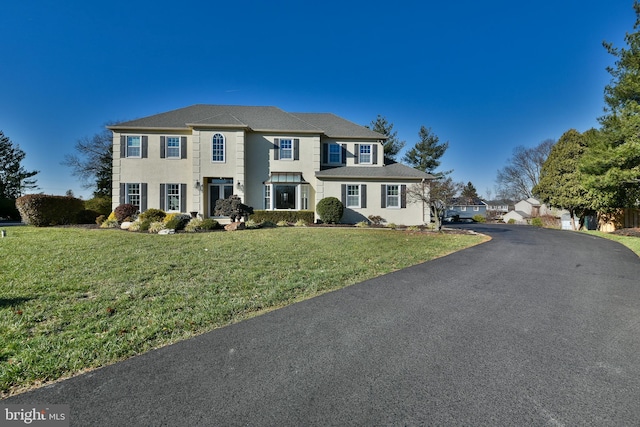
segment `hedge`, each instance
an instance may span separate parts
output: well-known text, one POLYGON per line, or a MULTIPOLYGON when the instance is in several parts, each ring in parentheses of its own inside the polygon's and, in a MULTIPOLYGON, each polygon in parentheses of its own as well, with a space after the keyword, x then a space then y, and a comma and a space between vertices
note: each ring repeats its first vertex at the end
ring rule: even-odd
POLYGON ((39 227, 43 226, 71 224, 76 223, 80 212, 84 210, 84 202, 77 198, 66 196, 58 196, 39 194, 33 194, 20 197, 16 201, 16 206, 21 216, 22 220, 25 224, 32 225, 39 227))
POLYGON ((0 197, 0 219, 4 219, 19 220, 20 218, 20 214, 16 207, 15 199, 9 199, 0 197))
POLYGON ((259 210, 254 210, 254 213, 250 215, 249 219, 258 223, 268 221, 276 224, 281 221, 284 221, 290 223, 295 223, 301 220, 311 224, 314 222, 314 212, 306 210, 304 211, 297 211, 285 210, 281 211, 259 210))

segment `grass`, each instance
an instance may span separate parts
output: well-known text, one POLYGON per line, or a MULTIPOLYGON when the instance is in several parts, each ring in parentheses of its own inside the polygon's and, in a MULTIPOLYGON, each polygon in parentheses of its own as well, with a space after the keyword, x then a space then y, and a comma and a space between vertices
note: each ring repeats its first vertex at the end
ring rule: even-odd
POLYGON ((284 228, 162 236, 113 230, 12 227, 0 244, 0 394, 6 396, 90 369, 102 366, 304 299, 447 254, 484 241, 482 236, 458 235, 366 229, 284 228))
POLYGON ((633 236, 626 236, 608 233, 596 231, 588 231, 588 233, 594 235, 616 241, 622 244, 630 249, 634 252, 640 257, 640 238, 633 236))

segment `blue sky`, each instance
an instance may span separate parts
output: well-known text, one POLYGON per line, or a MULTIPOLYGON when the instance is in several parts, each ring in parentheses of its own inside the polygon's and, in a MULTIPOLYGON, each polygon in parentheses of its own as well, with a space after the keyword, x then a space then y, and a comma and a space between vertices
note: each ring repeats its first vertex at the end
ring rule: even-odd
POLYGON ((596 126, 603 111, 603 88, 611 79, 605 68, 615 62, 602 46, 603 39, 624 47, 624 33, 633 31, 635 16, 631 0, 544 0, 530 2, 508 0, 408 1, 350 0, 314 2, 274 0, 268 1, 111 1, 107 2, 24 0, 0 4, 0 129, 26 152, 25 169, 41 171, 36 177, 42 192, 62 195, 69 189, 88 199, 91 195, 61 162, 79 138, 100 132, 106 122, 128 120, 198 103, 278 106, 288 112, 331 112, 364 126, 382 114, 411 148, 417 141, 418 129, 424 124, 449 145, 440 169, 452 169, 455 181, 472 182, 480 194, 494 193, 496 171, 504 166, 517 145, 532 147, 548 138, 557 139, 570 127, 583 131, 596 126))

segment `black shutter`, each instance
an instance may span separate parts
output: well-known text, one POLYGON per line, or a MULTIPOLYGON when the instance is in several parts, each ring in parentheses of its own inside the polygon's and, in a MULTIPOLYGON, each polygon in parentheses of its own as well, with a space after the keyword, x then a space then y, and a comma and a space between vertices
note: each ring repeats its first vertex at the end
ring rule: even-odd
POLYGON ((354 147, 354 164, 359 164, 359 144, 355 144, 354 147))
POLYGON ((341 184, 341 200, 343 205, 346 206, 347 191, 346 186, 347 188, 346 184, 341 184))
POLYGON ((159 201, 160 205, 159 209, 164 210, 166 211, 165 198, 166 194, 166 185, 164 184, 160 184, 160 199, 159 201))
POLYGON ((366 208, 367 206, 367 185, 364 185, 364 184, 360 186, 361 199, 360 206, 362 208, 366 208))
POLYGON ((126 136, 122 135, 121 134, 120 141, 120 156, 121 158, 125 158, 126 156, 126 145, 127 139, 126 141, 126 136))
POLYGON ((321 163, 323 164, 327 164, 329 161, 329 144, 327 143, 323 143, 322 146, 321 163))
POLYGON ((187 137, 183 137, 185 136, 181 137, 181 157, 182 159, 186 159, 187 157, 187 137))
POLYGON ((166 158, 166 138, 165 136, 161 136, 160 139, 160 158, 166 158))
POLYGON ((377 164, 379 162, 377 162, 378 144, 373 144, 372 147, 372 162, 373 164, 377 164))
POLYGON ((185 213, 187 209, 187 185, 185 184, 180 184, 180 208, 181 212, 185 213))
POLYGON ((147 210, 148 203, 147 202, 147 183, 141 183, 141 205, 139 208, 141 213, 147 210))
POLYGON ((299 160, 300 154, 299 155, 300 147, 300 140, 298 139, 294 139, 293 142, 293 159, 295 160, 299 160))
POLYGON ((341 148, 342 154, 341 158, 343 166, 344 165, 346 165, 347 161, 346 159, 347 155, 347 145, 345 144, 341 144, 341 148))
POLYGON ((274 160, 279 160, 279 138, 275 138, 274 141, 274 160))
POLYGON ((143 158, 147 158, 148 156, 148 136, 142 136, 142 142, 141 157, 143 158))
POLYGON ((120 204, 124 204, 126 200, 126 184, 124 183, 120 183, 120 187, 119 202, 120 204))
POLYGON ((386 188, 387 186, 383 184, 381 186, 381 208, 386 208, 386 192, 387 194, 386 188))
POLYGON ((401 185, 401 208, 406 208, 407 204, 406 190, 407 186, 405 185, 401 185))

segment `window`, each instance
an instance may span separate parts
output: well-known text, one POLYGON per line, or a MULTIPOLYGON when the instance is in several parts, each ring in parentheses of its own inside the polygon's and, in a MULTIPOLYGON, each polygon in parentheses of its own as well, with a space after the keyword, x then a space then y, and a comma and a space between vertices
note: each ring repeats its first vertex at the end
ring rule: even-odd
POLYGON ((264 209, 266 210, 270 210, 271 208, 271 185, 268 184, 264 186, 264 209))
POLYGON ((289 160, 293 159, 293 141, 290 139, 280 139, 280 153, 279 158, 282 160, 290 159, 289 160))
POLYGON ((360 208, 360 185, 346 185, 346 207, 356 208, 360 208))
POLYGON ((308 210, 309 208, 309 186, 307 185, 301 185, 300 188, 301 198, 300 203, 301 201, 300 209, 303 210, 308 210))
POLYGON ((125 203, 127 203, 136 206, 140 211, 141 203, 141 185, 137 183, 133 184, 129 183, 126 184, 125 197, 125 203))
POLYGON ((473 210, 477 212, 479 211, 479 206, 474 206, 473 210))
POLYGON ((338 144, 331 143, 328 147, 329 152, 329 156, 328 163, 335 164, 343 163, 342 162, 342 147, 338 144))
POLYGON ((225 162, 225 139, 223 135, 217 132, 213 137, 212 142, 212 162, 225 162))
POLYGON ((166 158, 180 158, 181 156, 180 141, 180 137, 166 137, 166 158))
POLYGON ((370 144, 361 144, 359 147, 359 163, 364 164, 371 164, 372 162, 372 148, 370 144))
POLYGON ((400 192, 399 185, 386 185, 386 207, 395 208, 400 208, 400 192))
POLYGON ((467 210, 467 207, 465 206, 461 206, 460 209, 460 211, 464 211, 463 212, 467 210))
POLYGON ((127 136, 126 139, 127 144, 126 147, 126 157, 130 157, 139 158, 141 157, 141 136, 127 136))
POLYGON ((180 211, 180 184, 166 184, 166 211, 180 211))

